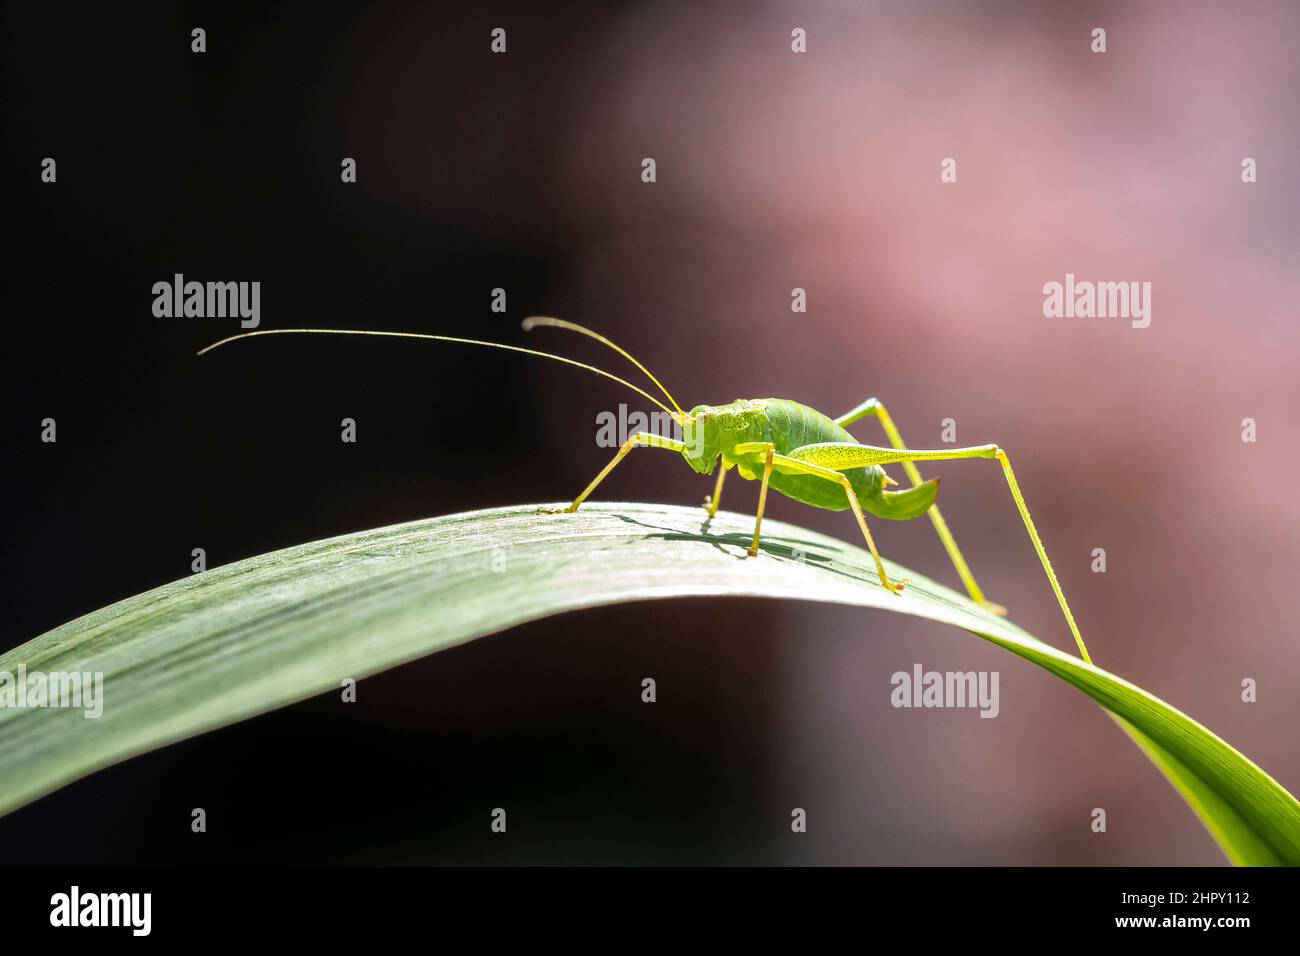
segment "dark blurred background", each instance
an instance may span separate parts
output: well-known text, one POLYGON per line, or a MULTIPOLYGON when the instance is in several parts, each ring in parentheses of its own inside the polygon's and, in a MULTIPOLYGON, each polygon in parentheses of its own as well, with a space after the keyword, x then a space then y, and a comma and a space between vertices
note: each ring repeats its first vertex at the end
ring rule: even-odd
MULTIPOLYGON (((502 4, 5 5, 3 31, 5 625, 0 650, 101 606, 187 574, 195 546, 215 565, 326 536, 466 509, 571 498, 609 457, 595 442, 595 415, 636 397, 580 372, 498 353, 399 341, 274 337, 197 360, 194 349, 239 329, 236 320, 153 317, 151 285, 171 277, 262 282, 262 328, 311 325, 450 333, 555 349, 616 369, 616 358, 561 332, 520 333, 519 318, 542 311, 595 326, 629 347, 689 405, 776 394, 837 414, 873 394, 886 401, 911 445, 934 446, 946 417, 963 445, 995 441, 1007 448, 1095 659, 1203 720, 1296 792, 1300 785, 1295 602, 1300 500, 1295 491, 1300 232, 1295 4, 1126 3, 502 4), (1153 322, 1044 319, 1042 285, 1065 276, 1153 282, 1153 322), (358 443, 339 442, 341 418, 357 419, 358 443), (356 158, 359 182, 340 183, 341 158, 356 158), (939 183, 942 158, 957 158, 958 182, 939 183), (1259 680, 1259 702, 1240 702, 1242 678, 1259 680), (57 185, 39 182, 43 157, 57 159, 57 185), (1107 29, 1108 53, 1089 52, 1094 26, 1107 29), (790 52, 792 28, 807 29, 808 53, 790 52), (57 445, 39 441, 44 417, 57 419, 57 445), (488 50, 496 26, 508 30, 505 56, 488 50), (193 27, 207 30, 207 53, 189 52, 193 27), (1259 182, 1240 182, 1245 156, 1258 160, 1259 182), (1257 419, 1259 442, 1241 442, 1242 418, 1257 419), (807 289, 808 312, 791 312, 792 288, 807 289), (657 183, 639 181, 645 156, 657 159, 657 183), (490 311, 493 288, 507 289, 507 313, 490 311), (1096 547, 1107 549, 1108 573, 1089 571, 1096 547)), ((1224 859, 1181 800, 1095 704, 1030 665, 947 627, 879 612, 771 602, 707 601, 585 612, 517 628, 363 681, 355 706, 328 695, 103 770, 0 821, 0 859, 10 863, 259 862, 475 863, 1216 864, 1224 859), (891 709, 889 675, 913 665, 1001 672, 1001 715, 891 709), (487 831, 494 806, 510 809, 508 840, 487 831), (789 832, 793 806, 809 810, 809 833, 789 832), (207 808, 209 834, 189 832, 193 806, 207 808), (659 703, 639 702, 643 676, 657 678, 659 703), (1092 807, 1108 810, 1108 833, 1089 832, 1092 807)), ((944 509, 980 581, 1020 624, 1062 648, 1071 643, 996 467, 973 462, 942 465, 944 509)), ((680 462, 649 455, 618 470, 600 497, 696 503, 711 489, 680 462)), ((958 586, 928 522, 874 525, 886 556, 958 586)), ((775 499, 769 514, 856 541, 852 519, 775 499)), ((751 511, 756 488, 735 483, 726 506, 751 511)))

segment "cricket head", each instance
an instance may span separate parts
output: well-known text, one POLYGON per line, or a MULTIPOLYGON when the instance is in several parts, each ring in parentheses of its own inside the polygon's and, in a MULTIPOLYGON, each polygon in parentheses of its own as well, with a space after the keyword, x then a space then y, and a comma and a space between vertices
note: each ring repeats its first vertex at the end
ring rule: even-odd
POLYGON ((721 451, 721 434, 714 407, 705 405, 699 405, 689 411, 682 421, 682 439, 686 447, 683 451, 683 456, 694 471, 703 475, 712 475, 721 451))

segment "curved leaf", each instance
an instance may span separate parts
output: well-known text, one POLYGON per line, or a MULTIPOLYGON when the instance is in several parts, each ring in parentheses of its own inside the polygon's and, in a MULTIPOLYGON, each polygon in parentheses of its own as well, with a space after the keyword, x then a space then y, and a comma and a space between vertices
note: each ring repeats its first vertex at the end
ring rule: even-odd
POLYGON ((103 672, 104 713, 89 720, 78 709, 0 709, 0 813, 8 812, 89 773, 135 755, 338 687, 343 677, 357 678, 537 618, 585 607, 656 598, 725 595, 822 601, 882 608, 956 625, 1025 658, 1089 695, 1110 711, 1186 799, 1234 863, 1300 864, 1300 804, 1251 761, 1195 721, 1133 684, 1044 643, 945 587, 898 567, 891 571, 912 581, 902 596, 889 595, 877 582, 869 555, 853 545, 775 521, 766 522, 762 557, 743 561, 753 517, 722 513, 709 523, 700 509, 640 504, 590 504, 574 515, 540 515, 536 505, 454 515, 333 538, 259 556, 174 582, 74 620, 0 656, 0 672, 103 672))

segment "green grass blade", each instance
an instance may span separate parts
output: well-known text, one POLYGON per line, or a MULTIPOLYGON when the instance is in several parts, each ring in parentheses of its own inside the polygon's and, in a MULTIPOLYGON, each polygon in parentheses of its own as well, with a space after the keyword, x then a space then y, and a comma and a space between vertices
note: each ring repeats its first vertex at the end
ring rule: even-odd
POLYGON ((137 754, 333 689, 346 677, 357 678, 537 618, 587 607, 658 598, 720 595, 813 600, 886 609, 956 625, 1022 656, 1099 701, 1169 778, 1234 863, 1300 865, 1300 804, 1250 760, 1181 712, 1127 681, 1042 642, 1005 620, 986 613, 953 591, 897 566, 890 572, 912 580, 904 596, 889 595, 877 582, 868 554, 853 545, 775 521, 764 522, 764 555, 743 561, 753 518, 723 513, 706 526, 701 509, 641 504, 591 504, 575 515, 539 515, 534 505, 460 514, 334 538, 251 558, 168 584, 79 618, 0 656, 0 672, 103 672, 105 713, 96 720, 69 709, 0 709, 0 813, 6 813, 81 777, 137 754))

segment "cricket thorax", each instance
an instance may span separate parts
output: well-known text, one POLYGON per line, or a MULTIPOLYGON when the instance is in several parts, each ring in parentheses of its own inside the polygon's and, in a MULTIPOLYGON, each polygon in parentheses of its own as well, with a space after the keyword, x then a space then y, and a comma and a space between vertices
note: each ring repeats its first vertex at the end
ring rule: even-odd
POLYGON ((682 432, 687 448, 685 456, 693 469, 700 474, 711 474, 720 456, 727 460, 734 446, 747 442, 769 441, 771 432, 766 413, 767 402, 762 400, 739 399, 731 403, 717 406, 700 405, 690 410, 682 432))

